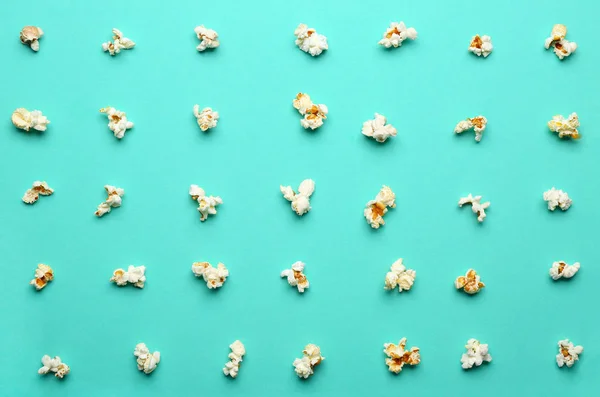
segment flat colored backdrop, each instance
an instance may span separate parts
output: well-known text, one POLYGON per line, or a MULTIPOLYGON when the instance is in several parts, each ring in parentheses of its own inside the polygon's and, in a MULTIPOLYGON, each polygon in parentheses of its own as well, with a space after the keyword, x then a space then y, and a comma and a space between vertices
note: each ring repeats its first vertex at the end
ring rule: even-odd
POLYGON ((599 297, 598 204, 599 106, 597 4, 592 0, 575 1, 568 6, 559 1, 433 1, 377 3, 331 0, 308 3, 275 0, 200 2, 196 1, 6 1, 0 15, 0 116, 0 245, 1 259, 0 394, 4 396, 320 396, 508 396, 588 396, 600 394, 600 324, 594 310, 599 297), (384 363, 383 344, 403 338, 421 349, 423 363, 394 377, 384 363), (363 207, 386 183, 397 193, 397 208, 387 214, 385 227, 372 231, 362 215, 363 207), (291 99, 301 90, 331 110, 323 127, 313 132, 302 129, 291 99), (305 177, 316 180, 311 212, 299 218, 279 193, 279 184, 298 185, 305 177), (301 21, 328 36, 330 50, 315 59, 295 47, 293 31, 301 21), (384 275, 399 256, 418 274, 414 288, 407 294, 383 290, 384 275), (231 275, 221 290, 211 291, 190 272, 193 261, 225 262, 231 275), (42 110, 52 121, 46 133, 26 133, 11 126, 10 114, 17 107, 42 110), (568 25, 568 38, 580 45, 575 55, 561 62, 542 45, 556 22, 568 25), (307 382, 296 377, 291 363, 309 342, 319 344, 326 359, 307 382), (489 344, 493 362, 465 373, 459 364, 464 345, 471 336, 489 344), (545 127, 551 116, 575 111, 580 115, 582 140, 560 140, 545 127), (401 20, 418 30, 418 39, 390 51, 376 45, 390 22, 401 20), (114 269, 132 264, 147 266, 147 285, 143 290, 117 287, 108 281, 114 269), (361 125, 378 111, 398 129, 398 136, 381 145, 361 135, 361 125), (203 223, 187 191, 193 183, 224 199, 216 214, 203 223), (125 110, 136 127, 117 141, 98 109, 106 105, 125 110), (132 350, 141 341, 163 354, 159 368, 149 377, 137 370, 132 350), (571 369, 556 367, 557 341, 565 337, 586 348, 579 362, 571 369), (43 354, 60 355, 73 369, 64 381, 36 374, 43 354), (452 281, 473 266, 488 286, 476 297, 456 292, 452 281), (304 261, 311 288, 301 296, 278 273, 298 260, 304 261), (105 183, 125 188, 124 205, 99 220, 92 214, 105 197, 105 183), (242 340, 247 350, 238 379, 228 379, 221 372, 233 340, 242 340), (459 120, 481 114, 490 120, 481 143, 476 143, 472 132, 456 137, 452 130, 459 120), (458 197, 479 193, 492 203, 486 223, 479 224, 469 208, 457 208, 458 197), (548 212, 541 194, 553 186, 566 190, 575 202, 568 212, 548 212), (118 26, 137 46, 112 58, 100 48, 118 26), (221 47, 199 54, 193 28, 201 23, 219 32, 221 47), (220 111, 219 127, 203 134, 191 112, 195 103, 220 111), (45 180, 57 191, 30 207, 19 200, 34 180, 45 180), (553 260, 582 263, 574 280, 553 282, 547 274, 553 260), (37 54, 18 42, 19 29, 33 23, 46 31, 37 54), (28 285, 38 262, 54 267, 56 280, 40 293, 28 285), (485 60, 466 51, 475 33, 491 35, 495 51, 485 60))

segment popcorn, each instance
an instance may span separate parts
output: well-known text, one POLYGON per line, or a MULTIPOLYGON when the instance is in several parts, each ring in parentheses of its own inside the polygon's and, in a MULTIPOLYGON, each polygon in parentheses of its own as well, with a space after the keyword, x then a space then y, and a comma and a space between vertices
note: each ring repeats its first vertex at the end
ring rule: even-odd
POLYGON ((120 111, 112 107, 107 107, 100 109, 100 113, 106 113, 109 121, 108 126, 111 131, 113 131, 115 137, 119 139, 123 138, 125 134, 126 130, 133 128, 134 124, 133 122, 128 121, 127 117, 125 112, 120 111))
POLYGON ((303 272, 305 265, 302 261, 297 261, 292 265, 291 269, 286 269, 281 272, 281 277, 286 277, 289 285, 297 288, 300 293, 303 293, 305 289, 309 288, 309 282, 303 272))
POLYGON ((300 122, 301 126, 306 129, 309 128, 313 130, 322 126, 328 112, 327 106, 323 104, 313 104, 308 94, 302 93, 298 93, 296 97, 293 101, 293 105, 304 118, 300 122))
POLYGON ((146 280, 145 273, 145 266, 136 266, 130 265, 127 271, 120 268, 114 271, 112 276, 109 281, 114 282, 119 286, 125 286, 129 283, 134 285, 134 287, 140 288, 144 288, 144 284, 146 280))
POLYGON ((543 193, 543 199, 548 202, 548 208, 550 211, 554 211, 558 205, 561 210, 565 211, 569 209, 572 204, 572 200, 569 197, 567 193, 561 190, 557 190, 554 186, 553 188, 543 193))
POLYGON ((48 186, 48 185, 45 181, 41 182, 36 180, 33 184, 32 188, 27 190, 22 198, 22 201, 28 204, 34 204, 38 200, 40 195, 44 196, 48 196, 53 194, 54 190, 48 186))
POLYGON ((559 138, 569 137, 573 139, 579 139, 580 135, 577 129, 580 125, 577 114, 573 111, 566 120, 562 115, 555 115, 548 123, 549 130, 553 132, 558 132, 559 138))
POLYGON ((487 123, 487 119, 482 116, 478 116, 473 118, 468 118, 465 120, 459 122, 456 126, 454 130, 455 133, 460 134, 471 129, 474 129, 475 135, 475 141, 480 142, 482 138, 482 135, 486 127, 487 123))
POLYGON ((120 207, 122 202, 122 197, 125 193, 122 188, 117 188, 113 186, 109 185, 104 186, 108 196, 105 202, 101 203, 98 207, 95 213, 96 216, 101 217, 105 214, 111 212, 111 207, 114 208, 120 207))
POLYGON ((319 347, 313 344, 308 344, 303 351, 303 357, 294 360, 293 365, 295 369, 296 374, 301 378, 307 379, 309 376, 313 375, 315 367, 322 362, 326 358, 321 356, 321 352, 319 347))
POLYGON ((468 351, 461 356, 462 369, 469 369, 475 366, 480 366, 484 362, 491 362, 492 358, 488 351, 488 344, 482 344, 476 339, 470 338, 465 346, 468 351))
POLYGON ((193 108, 193 112, 195 117, 197 118, 197 122, 199 126, 202 131, 206 131, 217 126, 217 122, 219 118, 219 113, 213 110, 209 107, 203 108, 201 112, 199 110, 199 105, 195 104, 193 108))
POLYGON ((410 269, 407 270, 403 264, 403 259, 401 258, 394 262, 391 267, 391 271, 386 274, 385 279, 384 290, 394 290, 398 285, 399 292, 402 292, 404 290, 410 290, 414 283, 416 277, 416 273, 414 270, 410 269))
POLYGON ((401 46, 403 41, 407 39, 415 40, 417 37, 417 31, 413 28, 407 28, 404 22, 394 22, 390 23, 390 27, 385 32, 382 39, 377 43, 387 48, 393 47, 396 48, 401 46))
POLYGON ((43 289, 49 282, 53 280, 54 277, 53 270, 50 266, 43 264, 38 264, 37 269, 35 269, 35 274, 34 279, 30 280, 30 285, 33 285, 38 291, 43 289))
POLYGON ((384 185, 374 200, 368 201, 364 210, 364 215, 367 221, 372 228, 378 229, 380 226, 386 224, 382 217, 388 212, 388 208, 396 208, 395 199, 395 195, 389 187, 384 185))
POLYGON ((134 356, 137 357, 137 364, 138 370, 142 371, 146 374, 152 373, 156 368, 160 361, 160 352, 151 353, 145 344, 146 343, 140 343, 136 345, 134 352, 134 356))
POLYGON ((299 24, 294 33, 296 37, 295 44, 303 51, 308 53, 312 56, 316 56, 320 55, 323 51, 328 49, 327 38, 326 36, 317 33, 315 29, 309 28, 304 24, 299 24))
POLYGON ((461 207, 466 204, 471 204, 473 213, 477 214, 478 218, 477 218, 479 222, 483 222, 486 217, 485 209, 489 208, 490 202, 481 203, 482 196, 477 196, 473 197, 470 193, 467 197, 460 198, 458 203, 459 207, 461 207))
POLYGON ((41 111, 35 110, 31 112, 24 108, 19 108, 14 111, 12 115, 11 120, 14 126, 24 131, 28 131, 32 128, 38 131, 45 131, 50 121, 43 115, 41 111))
POLYGON ((573 265, 569 265, 563 261, 559 261, 553 263, 549 273, 553 280, 557 280, 561 278, 567 279, 573 277, 577 273, 580 268, 580 263, 576 261, 573 265))
POLYGON ((387 121, 386 117, 375 112, 374 120, 369 120, 363 123, 362 134, 368 137, 374 138, 378 142, 382 143, 386 141, 389 137, 395 137, 397 134, 397 130, 390 124, 386 125, 387 121))
POLYGON ((480 281, 480 277, 474 269, 469 269, 465 276, 459 276, 455 281, 455 285, 456 289, 463 289, 467 293, 472 295, 478 293, 481 289, 485 287, 484 283, 480 281))
POLYGON ((189 193, 192 199, 198 202, 199 205, 198 210, 200 213, 200 220, 205 221, 208 217, 208 215, 216 215, 217 213, 216 206, 223 203, 222 199, 218 196, 206 196, 203 189, 196 185, 190 185, 189 193))
POLYGON ((583 351, 583 346, 574 346, 574 344, 567 339, 558 341, 559 352, 556 357, 556 361, 558 366, 563 367, 566 363, 567 367, 571 367, 579 360, 579 356, 583 351))
POLYGON ((553 28, 550 36, 545 41, 545 48, 548 49, 551 47, 553 47, 555 53, 560 60, 571 55, 576 50, 578 46, 575 42, 570 42, 565 39, 567 33, 567 29, 565 25, 560 24, 556 24, 553 28))
POLYGON ((406 344, 406 338, 402 338, 397 345, 390 343, 385 343, 383 352, 387 355, 385 362, 390 372, 397 374, 401 372, 404 365, 407 364, 412 366, 420 364, 420 355, 418 347, 413 347, 409 350, 405 350, 406 344))
POLYGON ((43 36, 44 32, 41 28, 33 26, 25 26, 20 33, 20 40, 22 44, 29 45, 32 50, 37 52, 39 49, 39 39, 43 36))
POLYGON ((44 355, 41 360, 43 365, 38 371, 38 374, 44 375, 50 372, 54 372, 56 377, 61 379, 65 376, 70 373, 70 368, 67 364, 62 362, 59 356, 55 356, 54 359, 47 355, 44 355))
POLYGON ((223 369, 223 373, 227 376, 231 376, 232 378, 236 378, 239 372, 240 364, 243 360, 242 359, 246 352, 243 344, 238 339, 230 345, 231 352, 228 356, 230 361, 226 363, 223 369))
POLYGON ((311 179, 306 179, 301 182, 298 189, 298 193, 295 193, 291 187, 292 186, 285 186, 281 185, 280 189, 285 199, 291 202, 291 208, 300 216, 301 216, 310 211, 311 208, 309 200, 314 191, 315 187, 315 182, 311 179))
POLYGON ((223 263, 218 263, 216 268, 212 266, 207 262, 194 262, 192 266, 192 271, 196 277, 203 277, 204 281, 206 282, 209 289, 214 289, 222 287, 226 279, 229 275, 229 271, 223 263))
POLYGON ((123 49, 127 50, 132 48, 135 46, 135 42, 123 36, 122 32, 115 28, 112 29, 113 35, 113 42, 107 42, 102 44, 103 51, 108 51, 111 56, 118 54, 123 49))
POLYGON ((480 37, 479 35, 475 35, 472 39, 468 50, 478 56, 483 56, 484 58, 488 56, 492 51, 493 47, 490 36, 486 35, 480 37))
POLYGON ((193 29, 201 43, 195 48, 201 52, 207 49, 217 48, 220 44, 217 32, 211 29, 205 28, 203 24, 193 29))

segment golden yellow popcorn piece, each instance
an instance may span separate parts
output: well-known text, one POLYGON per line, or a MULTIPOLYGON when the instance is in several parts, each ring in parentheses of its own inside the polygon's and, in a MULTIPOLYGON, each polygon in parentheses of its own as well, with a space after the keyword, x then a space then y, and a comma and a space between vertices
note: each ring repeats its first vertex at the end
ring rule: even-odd
POLYGON ((480 277, 475 270, 469 269, 465 276, 459 276, 455 281, 455 285, 456 289, 463 289, 466 293, 470 294, 474 294, 478 293, 481 289, 485 287, 484 283, 480 281, 480 277))
POLYGON ((420 364, 420 355, 418 347, 413 347, 409 350, 405 350, 406 344, 406 338, 402 338, 397 345, 390 343, 384 343, 384 352, 388 357, 385 362, 390 372, 397 374, 401 372, 404 365, 407 364, 412 366, 420 364))

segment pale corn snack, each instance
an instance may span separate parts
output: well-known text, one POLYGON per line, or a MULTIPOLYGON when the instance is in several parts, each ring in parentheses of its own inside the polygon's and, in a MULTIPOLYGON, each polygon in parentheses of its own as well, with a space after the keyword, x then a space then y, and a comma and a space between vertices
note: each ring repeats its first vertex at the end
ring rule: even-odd
POLYGON ((390 124, 386 124, 387 120, 385 116, 375 113, 374 119, 363 122, 362 134, 368 137, 375 139, 377 142, 382 143, 386 141, 390 137, 395 137, 397 134, 397 130, 390 124))
POLYGON ((479 222, 483 222, 486 217, 485 209, 489 208, 491 203, 487 202, 481 203, 482 196, 477 196, 473 197, 470 193, 467 197, 460 198, 458 203, 459 207, 461 207, 466 204, 471 204, 473 213, 475 213, 479 222))
POLYGON ((306 379, 314 373, 314 368, 322 362, 326 358, 321 355, 320 348, 316 345, 312 344, 308 344, 303 351, 303 357, 295 359, 293 363, 295 370, 296 374, 301 378, 306 379))
POLYGON ((204 190, 197 185, 191 185, 189 191, 191 198, 199 204, 198 209, 197 209, 200 213, 200 219, 203 223, 208 217, 208 215, 216 215, 217 213, 216 207, 224 202, 222 200, 219 196, 206 196, 204 190))
POLYGON ((473 118, 468 118, 458 123, 453 131, 457 134, 460 134, 466 131, 473 129, 475 133, 475 140, 480 143, 483 133, 486 128, 487 123, 487 119, 481 115, 473 118))
POLYGON ((116 28, 112 28, 113 36, 113 42, 109 41, 102 44, 103 51, 108 52, 112 56, 116 55, 123 49, 127 50, 132 48, 136 45, 131 39, 124 37, 121 31, 116 28))
POLYGON ((575 42, 570 42, 565 38, 567 33, 567 29, 565 25, 559 24, 554 25, 550 36, 545 41, 545 48, 548 49, 552 47, 554 52, 560 60, 561 60, 575 52, 578 46, 575 42))
POLYGON ((491 362, 492 358, 489 352, 487 344, 481 344, 479 340, 472 338, 468 340, 468 341, 465 347, 467 351, 461 356, 462 369, 469 369, 482 365, 483 362, 491 362))
POLYGON ((213 110, 209 107, 203 108, 200 112, 200 107, 196 104, 193 108, 193 113, 197 120, 198 125, 202 131, 206 131, 217 126, 217 124, 219 117, 219 113, 213 110))
POLYGON ((548 204, 548 210, 553 211, 555 210, 557 206, 564 211, 568 210, 572 204, 572 201, 567 193, 561 190, 557 190, 554 186, 553 188, 543 193, 543 198, 548 204))
POLYGON ((323 35, 317 33, 315 29, 309 28, 304 24, 299 24, 294 33, 296 37, 295 44, 303 51, 310 54, 312 56, 316 56, 320 55, 323 51, 328 49, 327 37, 323 35))
POLYGON ((131 284, 135 287, 140 288, 144 288, 144 284, 146 280, 145 271, 146 270, 145 266, 137 266, 130 265, 127 271, 120 268, 114 271, 112 276, 109 281, 116 283, 117 286, 126 286, 127 284, 131 284))
POLYGON ((201 42, 196 48, 199 52, 205 51, 207 49, 217 48, 220 44, 217 32, 211 29, 205 28, 203 24, 195 28, 194 31, 196 33, 197 37, 201 42))
POLYGON ((421 359, 419 349, 418 347, 413 347, 409 350, 405 350, 406 346, 406 338, 402 338, 397 345, 392 343, 385 343, 383 352, 387 355, 385 362, 390 372, 397 374, 401 372, 405 364, 412 366, 419 364, 421 359))
POLYGON ((286 186, 280 185, 280 190, 286 200, 290 201, 292 210, 298 215, 301 216, 310 211, 311 209, 310 202, 310 198, 314 191, 315 187, 315 182, 311 179, 306 179, 301 182, 298 189, 298 193, 295 193, 291 186, 286 186))
POLYGON ((484 283, 480 281, 480 277, 475 270, 469 269, 464 276, 459 276, 455 281, 455 289, 462 289, 468 294, 472 295, 478 293, 481 289, 485 287, 484 283))
POLYGON ((406 269, 403 263, 403 259, 399 258, 396 262, 393 263, 391 267, 391 271, 386 274, 385 279, 384 290, 392 290, 398 287, 399 292, 406 291, 410 290, 414 283, 416 276, 416 272, 411 269, 406 269))
POLYGON ((243 357, 246 353, 244 345, 238 339, 230 345, 231 353, 229 353, 228 357, 230 361, 226 363, 223 369, 223 374, 232 378, 236 378, 238 374, 241 362, 243 361, 243 357))
POLYGON ((312 131, 323 125, 323 120, 327 119, 328 110, 327 106, 323 104, 314 104, 311 100, 308 94, 302 93, 298 93, 296 97, 293 101, 293 105, 304 118, 300 122, 301 126, 306 129, 310 128, 312 131))
POLYGON ((310 285, 308 280, 303 272, 305 265, 302 261, 296 261, 291 267, 291 269, 286 269, 281 272, 280 276, 287 278, 288 283, 290 286, 297 287, 297 290, 301 293, 303 293, 305 289, 309 288, 310 285))
POLYGON ((553 280, 557 280, 563 278, 568 279, 572 277, 579 271, 580 267, 580 263, 576 262, 570 265, 563 261, 553 262, 551 269, 549 271, 550 276, 553 280))
POLYGON ((22 130, 27 131, 33 129, 42 132, 47 130, 47 126, 51 122, 41 113, 43 112, 37 110, 29 111, 24 108, 18 108, 12 113, 11 120, 14 126, 22 130))
POLYGON ((108 122, 109 120, 108 126, 111 131, 113 131, 115 137, 119 139, 123 138, 127 130, 133 128, 134 123, 128 120, 125 112, 120 111, 112 107, 106 107, 99 110, 102 114, 103 113, 107 114, 108 122))
POLYGON ((39 39, 43 36, 44 32, 41 28, 34 26, 25 26, 20 33, 20 40, 22 44, 29 45, 32 50, 36 52, 39 50, 39 39))
POLYGON ((59 356, 52 358, 48 355, 44 355, 41 360, 43 365, 38 371, 38 374, 44 375, 50 372, 55 373, 55 377, 62 379, 70 372, 70 368, 67 364, 62 362, 59 356))
POLYGON ((30 285, 32 285, 39 291, 43 289, 49 282, 53 280, 54 276, 53 270, 50 266, 43 264, 38 264, 37 268, 35 269, 35 273, 34 278, 30 281, 30 285))
POLYGON ((491 37, 487 35, 480 36, 475 34, 472 39, 468 50, 474 54, 478 56, 483 56, 484 58, 488 56, 493 51, 493 46, 491 41, 491 37))
POLYGON ((27 204, 34 204, 38 200, 40 195, 44 196, 48 196, 53 194, 54 190, 44 181, 34 181, 32 188, 27 190, 22 198, 22 201, 27 204))
POLYGON ((160 352, 151 353, 145 344, 146 343, 140 343, 136 345, 134 352, 134 356, 137 357, 137 364, 138 370, 142 371, 146 374, 152 373, 156 368, 160 361, 160 352))
POLYGON ((583 346, 575 346, 569 339, 559 340, 558 345, 559 351, 556 356, 556 360, 558 367, 563 367, 565 364, 567 367, 571 367, 579 360, 579 356, 583 351, 583 346))
POLYGON ((403 41, 407 39, 415 40, 417 37, 417 31, 413 28, 407 28, 404 22, 392 22, 383 34, 383 38, 377 43, 387 48, 393 47, 396 48, 401 46, 403 41))
POLYGON ((218 263, 217 267, 213 267, 210 263, 206 262, 194 262, 192 266, 192 270, 193 274, 197 277, 202 277, 206 283, 207 287, 210 289, 216 289, 222 287, 224 283, 229 275, 229 271, 223 263, 218 263))
POLYGON ((388 212, 388 208, 396 208, 395 199, 395 195, 389 187, 384 185, 374 200, 368 201, 363 212, 363 213, 367 221, 372 228, 378 229, 380 226, 385 224, 383 217, 388 212))
POLYGON ((576 112, 572 112, 566 120, 562 115, 556 115, 548 122, 548 126, 550 131, 558 133, 559 138, 564 138, 566 137, 574 139, 579 139, 580 135, 578 129, 580 123, 576 112))
POLYGON ((113 186, 109 185, 105 185, 104 187, 107 193, 107 198, 104 202, 99 205, 95 213, 96 216, 101 217, 105 214, 111 212, 111 208, 116 208, 121 206, 122 202, 122 198, 125 192, 122 188, 117 188, 113 186))

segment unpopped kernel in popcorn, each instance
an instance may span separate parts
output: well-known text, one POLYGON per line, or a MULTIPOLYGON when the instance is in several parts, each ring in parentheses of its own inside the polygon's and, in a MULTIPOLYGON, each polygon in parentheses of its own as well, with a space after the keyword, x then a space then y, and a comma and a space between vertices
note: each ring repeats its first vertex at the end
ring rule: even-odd
POLYGON ((144 284, 146 280, 145 274, 146 266, 137 266, 130 265, 127 271, 120 268, 114 271, 112 276, 109 281, 111 282, 115 282, 117 286, 124 286, 128 284, 132 284, 138 288, 144 288, 144 284))
POLYGON ((481 203, 482 196, 477 196, 473 197, 470 193, 467 197, 460 198, 458 203, 459 207, 461 207, 466 204, 471 204, 473 213, 475 213, 479 222, 483 222, 486 217, 485 209, 489 208, 491 203, 487 202, 481 203))
POLYGON ((227 376, 231 376, 232 378, 236 378, 238 374, 241 362, 243 361, 243 357, 246 353, 244 345, 238 339, 230 345, 231 352, 228 356, 230 361, 226 363, 223 369, 223 373, 227 376))
POLYGON ((25 26, 20 33, 20 40, 22 44, 29 45, 32 50, 37 52, 39 49, 39 39, 43 36, 44 32, 41 28, 34 26, 25 26))
POLYGON ((462 289, 468 294, 474 294, 478 293, 481 289, 485 287, 484 283, 480 281, 480 277, 475 270, 469 269, 464 276, 459 276, 455 281, 455 285, 456 289, 462 289))
POLYGON ((569 137, 573 139, 579 139, 580 135, 577 128, 581 125, 580 124, 577 114, 573 111, 566 120, 562 115, 556 115, 548 122, 548 126, 550 131, 558 133, 559 138, 569 137))
POLYGON ((396 208, 395 199, 395 195, 389 187, 384 185, 374 200, 368 202, 364 210, 364 215, 367 221, 372 228, 378 229, 380 226, 385 224, 383 217, 388 211, 388 208, 396 208))
POLYGON ((133 122, 128 121, 126 113, 118 110, 113 107, 107 107, 100 109, 100 113, 106 113, 109 121, 108 126, 111 131, 113 131, 115 137, 119 139, 123 138, 127 130, 133 128, 134 124, 133 122))
POLYGON ((583 351, 583 346, 574 346, 574 344, 567 339, 558 341, 559 352, 556 357, 557 366, 562 367, 567 364, 567 367, 571 367, 579 360, 579 356, 583 351))
POLYGON ((419 364, 421 359, 419 349, 418 347, 413 347, 409 350, 405 350, 406 344, 406 338, 402 338, 397 345, 390 343, 385 343, 383 352, 387 355, 385 362, 390 372, 397 374, 401 372, 405 364, 412 366, 419 364))
POLYGON ((304 24, 299 24, 294 33, 296 37, 295 44, 303 51, 308 53, 312 56, 316 56, 320 55, 323 51, 328 49, 327 38, 326 36, 317 33, 315 29, 309 28, 304 24))
POLYGON ((401 258, 394 262, 391 267, 391 271, 386 274, 385 279, 384 290, 392 290, 398 287, 400 293, 405 290, 407 291, 411 289, 414 283, 416 276, 416 272, 411 269, 406 269, 403 263, 403 259, 401 258))
POLYGON ((464 120, 459 122, 456 126, 454 130, 455 133, 460 134, 471 129, 474 129, 475 135, 475 141, 480 142, 482 138, 482 135, 486 127, 487 123, 487 119, 482 116, 478 116, 473 118, 468 118, 464 120))
POLYGON ((548 49, 552 46, 555 53, 560 60, 571 55, 576 50, 578 46, 575 42, 570 42, 565 39, 567 33, 567 29, 565 25, 560 24, 556 24, 553 28, 550 36, 545 41, 545 48, 548 49))
POLYGON ((229 275, 229 271, 223 263, 218 263, 217 267, 214 267, 207 262, 194 262, 192 266, 192 271, 196 277, 202 277, 206 283, 209 289, 214 289, 222 287, 224 283, 229 275))
POLYGON ((33 129, 39 131, 45 131, 50 121, 43 115, 41 111, 35 110, 31 111, 31 112, 24 108, 19 108, 14 111, 12 115, 11 120, 14 126, 22 130, 27 131, 33 129))
POLYGON ((50 372, 54 372, 56 377, 61 379, 65 376, 70 373, 70 368, 67 364, 62 362, 59 356, 55 356, 54 359, 47 355, 44 355, 41 360, 43 365, 38 371, 39 374, 44 375, 50 372))
POLYGON ((108 51, 111 56, 118 54, 123 49, 127 50, 132 48, 136 45, 131 39, 124 37, 121 31, 115 28, 112 29, 113 35, 113 40, 111 43, 110 41, 102 44, 103 51, 108 51))
POLYGON ((559 261, 553 263, 551 268, 549 272, 550 275, 553 280, 557 280, 561 278, 567 279, 572 277, 579 271, 580 267, 580 262, 575 262, 572 266, 563 261, 559 261))
POLYGON ((313 193, 315 188, 315 182, 311 179, 306 179, 301 182, 298 189, 298 193, 295 193, 291 186, 286 186, 280 185, 280 189, 285 199, 291 202, 291 207, 297 214, 301 216, 310 211, 311 208, 310 203, 310 197, 313 193))
POLYGON ((295 359, 293 363, 295 370, 296 374, 301 378, 306 379, 314 373, 314 368, 326 358, 321 356, 321 352, 319 347, 313 344, 308 344, 303 351, 303 357, 295 359))
POLYGON ((302 261, 296 261, 291 267, 291 269, 286 269, 281 272, 281 277, 286 277, 289 285, 297 288, 300 293, 303 293, 305 289, 309 288, 309 282, 303 272, 305 265, 302 261))
POLYGON ((483 362, 491 362, 492 358, 489 353, 487 344, 481 344, 479 340, 472 338, 470 338, 465 346, 467 350, 461 357, 462 369, 468 369, 482 365, 483 362))
POLYGON ((152 373, 156 368, 160 361, 160 352, 151 353, 145 344, 146 343, 140 343, 136 345, 134 352, 134 356, 137 357, 137 362, 138 370, 142 371, 146 374, 152 373))
POLYGON ((396 48, 401 46, 403 41, 407 39, 415 40, 417 37, 417 31, 413 28, 407 28, 404 22, 394 22, 390 23, 390 26, 383 35, 383 37, 378 43, 386 48, 392 47, 396 48))
POLYGON ((311 100, 308 94, 302 93, 298 93, 296 97, 293 101, 293 105, 304 118, 300 122, 302 127, 306 129, 309 128, 313 130, 323 125, 323 120, 327 119, 328 110, 327 106, 323 104, 314 104, 311 100))
POLYGON ((199 105, 195 104, 193 108, 193 112, 199 126, 202 131, 206 131, 217 126, 217 124, 219 117, 219 113, 213 110, 209 107, 204 108, 200 111, 199 105))
POLYGON ((22 198, 22 201, 28 204, 34 204, 38 200, 40 195, 44 196, 48 196, 53 194, 54 190, 48 186, 48 185, 44 180, 43 182, 39 181, 34 181, 32 188, 27 190, 22 198))
POLYGON ((483 56, 484 58, 488 56, 492 51, 493 47, 490 36, 486 35, 483 36, 475 35, 472 39, 468 50, 478 56, 483 56))
POLYGON ((30 281, 30 285, 33 285, 38 291, 43 289, 49 282, 53 280, 54 276, 53 270, 50 266, 43 264, 38 264, 38 266, 35 270, 34 278, 30 281))
POLYGON ((192 199, 198 202, 199 205, 198 210, 200 213, 200 220, 205 221, 208 217, 208 215, 216 215, 217 213, 216 207, 224 202, 222 200, 219 196, 206 196, 203 189, 196 185, 190 185, 189 193, 192 199))
POLYGON ((553 212, 557 206, 564 211, 568 210, 572 204, 572 200, 569 197, 567 193, 561 190, 557 190, 554 186, 553 188, 543 193, 543 199, 548 202, 548 209, 553 212))
POLYGON ((397 134, 397 130, 390 124, 386 124, 387 120, 385 116, 375 113, 374 120, 369 120, 363 123, 362 134, 368 137, 370 137, 381 143, 385 142, 389 137, 395 137, 397 134))
POLYGON ((107 193, 107 198, 104 202, 99 205, 95 214, 96 216, 101 217, 105 214, 110 212, 112 208, 116 208, 121 206, 122 202, 122 197, 125 193, 122 188, 117 188, 113 186, 109 185, 105 185, 104 187, 107 193))
POLYGON ((194 29, 198 39, 202 42, 197 46, 197 50, 201 52, 207 49, 217 48, 220 44, 217 32, 211 29, 205 28, 203 24, 194 29))

